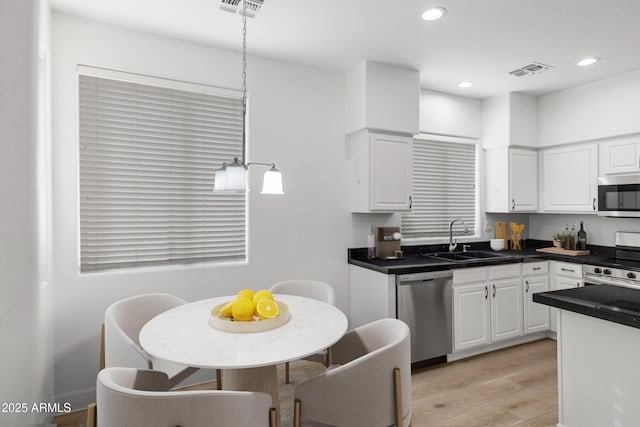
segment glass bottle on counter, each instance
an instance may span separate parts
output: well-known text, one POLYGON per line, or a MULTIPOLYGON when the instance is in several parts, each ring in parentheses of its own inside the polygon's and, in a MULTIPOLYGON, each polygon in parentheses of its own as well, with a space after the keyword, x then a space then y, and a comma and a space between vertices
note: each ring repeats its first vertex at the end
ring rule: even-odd
POLYGON ((369 227, 369 232, 367 236, 367 257, 370 258, 374 258, 375 256, 375 228, 372 224, 369 227))
POLYGON ((583 226, 583 221, 580 221, 580 229, 577 234, 577 249, 580 250, 586 250, 587 242, 587 234, 583 226))

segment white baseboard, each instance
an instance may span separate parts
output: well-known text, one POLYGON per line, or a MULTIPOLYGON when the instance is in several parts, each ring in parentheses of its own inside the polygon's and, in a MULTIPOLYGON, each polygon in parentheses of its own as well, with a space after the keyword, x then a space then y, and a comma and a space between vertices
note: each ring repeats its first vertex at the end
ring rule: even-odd
POLYGON ((489 345, 471 349, 458 352, 447 355, 447 362, 451 362, 457 360, 505 348, 542 339, 547 338, 547 332, 540 332, 533 334, 527 335, 520 337, 495 343, 489 345))

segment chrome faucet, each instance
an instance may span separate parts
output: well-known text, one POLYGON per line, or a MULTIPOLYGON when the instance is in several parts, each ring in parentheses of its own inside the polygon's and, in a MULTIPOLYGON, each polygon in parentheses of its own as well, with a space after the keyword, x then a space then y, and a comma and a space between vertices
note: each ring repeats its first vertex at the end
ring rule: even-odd
POLYGON ((453 239, 452 228, 454 223, 456 222, 460 222, 464 227, 464 233, 468 233, 469 231, 468 227, 467 226, 464 221, 460 218, 456 218, 449 222, 449 252, 454 252, 457 246, 457 242, 453 239))

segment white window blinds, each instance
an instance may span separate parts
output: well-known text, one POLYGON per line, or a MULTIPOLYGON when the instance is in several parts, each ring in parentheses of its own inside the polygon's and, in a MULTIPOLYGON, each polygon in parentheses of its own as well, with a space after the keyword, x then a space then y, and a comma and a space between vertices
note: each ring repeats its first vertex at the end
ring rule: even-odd
MULTIPOLYGON (((476 145, 471 143, 443 142, 415 138, 413 144, 413 190, 412 194, 413 204, 411 213, 402 214, 401 225, 403 237, 410 238, 433 237, 448 237, 448 224, 454 218, 462 218, 472 234, 476 227, 476 145)), ((454 234, 462 234, 463 228, 457 222, 454 226, 454 234)))
POLYGON ((135 266, 176 264, 206 261, 242 261, 246 259, 246 211, 245 194, 212 194, 214 172, 222 163, 242 154, 242 102, 240 93, 216 95, 210 87, 205 87, 199 92, 80 74, 79 79, 79 170, 80 192, 80 267, 82 272, 135 266))

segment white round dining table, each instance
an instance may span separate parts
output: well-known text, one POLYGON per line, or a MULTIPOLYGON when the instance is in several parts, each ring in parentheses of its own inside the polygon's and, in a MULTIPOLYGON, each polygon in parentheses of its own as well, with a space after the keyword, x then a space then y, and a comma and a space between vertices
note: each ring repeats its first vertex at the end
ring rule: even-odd
POLYGON ((318 300, 292 295, 274 294, 274 299, 286 303, 289 309, 290 317, 287 323, 273 329, 261 332, 226 332, 214 328, 210 322, 211 310, 214 306, 233 300, 235 296, 219 297, 197 301, 179 306, 157 315, 144 325, 139 334, 139 341, 142 348, 153 357, 192 367, 215 369, 224 369, 223 386, 224 390, 244 390, 265 392, 271 394, 274 406, 278 409, 279 401, 277 374, 277 364, 300 359, 330 347, 344 335, 348 325, 347 318, 338 308, 318 300))

